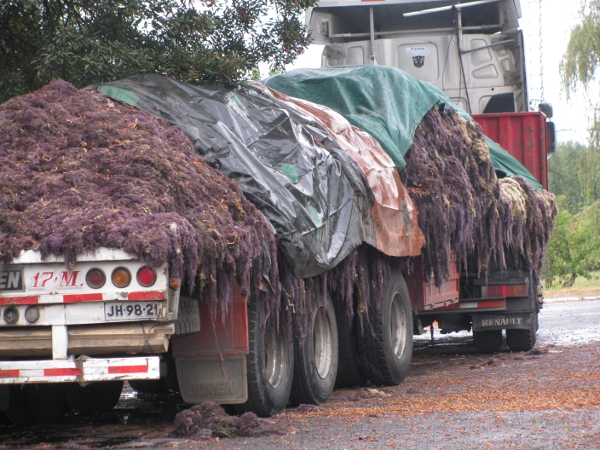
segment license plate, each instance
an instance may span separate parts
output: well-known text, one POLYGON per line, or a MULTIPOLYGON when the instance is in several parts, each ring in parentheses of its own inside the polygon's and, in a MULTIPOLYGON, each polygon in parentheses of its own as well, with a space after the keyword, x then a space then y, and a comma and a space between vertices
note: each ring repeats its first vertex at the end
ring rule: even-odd
POLYGON ((159 306, 159 302, 137 302, 133 303, 121 302, 116 303, 104 303, 105 321, 128 319, 154 319, 158 318, 159 306))

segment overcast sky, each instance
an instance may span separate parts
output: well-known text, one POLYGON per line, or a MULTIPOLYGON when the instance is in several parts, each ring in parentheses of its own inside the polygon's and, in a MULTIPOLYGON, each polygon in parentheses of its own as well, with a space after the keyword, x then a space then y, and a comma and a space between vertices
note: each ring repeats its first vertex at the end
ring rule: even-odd
MULTIPOLYGON (((520 23, 525 35, 527 67, 530 98, 535 99, 543 99, 553 105, 558 141, 576 140, 582 143, 586 143, 590 106, 585 94, 580 92, 567 101, 560 82, 559 65, 567 47, 570 31, 577 22, 579 16, 580 0, 569 1, 561 0, 521 0, 522 17, 520 23), (541 11, 542 27, 540 40, 540 7, 541 11), (543 65, 540 61, 540 43, 542 43, 541 50, 543 65)), ((294 66, 287 67, 288 71, 295 67, 319 67, 322 46, 310 46, 308 51, 300 57, 294 66)))

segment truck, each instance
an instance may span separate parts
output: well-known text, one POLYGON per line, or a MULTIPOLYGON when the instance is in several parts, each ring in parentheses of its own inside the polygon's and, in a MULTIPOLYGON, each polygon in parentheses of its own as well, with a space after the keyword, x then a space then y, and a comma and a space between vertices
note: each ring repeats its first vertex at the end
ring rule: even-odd
MULTIPOLYGON (((2 267, 0 293, 0 410, 16 423, 52 420, 64 413, 66 405, 83 413, 107 411, 117 404, 125 380, 138 390, 174 389, 189 405, 216 400, 238 414, 248 410, 265 417, 282 412, 288 404, 324 403, 336 386, 393 385, 404 381, 411 363, 413 337, 437 321, 443 333, 473 329, 475 347, 484 353, 500 350, 504 337, 512 352, 534 347, 538 313, 543 304, 538 280, 532 271, 516 267, 469 272, 459 261, 448 265, 444 278, 427 273, 421 252, 424 239, 417 222, 417 209, 401 183, 397 166, 374 138, 323 106, 288 97, 267 85, 251 84, 243 91, 191 87, 171 80, 147 76, 93 87, 110 98, 160 116, 184 130, 200 156, 236 181, 269 220, 281 252, 277 258, 265 250, 264 267, 280 266, 281 290, 266 271, 258 287, 236 277, 231 292, 215 292, 227 299, 216 304, 207 300, 206 286, 218 287, 217 279, 199 277, 194 288, 170 263, 148 264, 138 253, 103 246, 75 256, 45 255, 34 249, 23 251, 2 267), (246 151, 256 145, 257 136, 265 140, 268 156, 246 151), (281 302, 272 308, 263 297, 279 292, 281 302), (270 216, 275 205, 291 216, 270 216), (320 184, 327 185, 327 195, 314 194, 320 184), (392 212, 383 213, 383 204, 393 204, 392 212), (402 246, 388 236, 404 236, 402 246), (260 125, 276 124, 261 134, 260 125), (235 159, 239 148, 245 156, 235 159), (299 226, 309 223, 307 233, 299 226), (252 184, 259 177, 265 184, 252 184)), ((551 126, 542 112, 525 112, 528 106, 521 32, 517 29, 518 2, 476 2, 471 6, 449 3, 438 16, 433 11, 425 22, 404 15, 426 9, 428 2, 323 2, 306 14, 313 41, 325 43, 323 66, 391 64, 443 88, 455 104, 471 113, 508 150, 522 156, 525 166, 534 160, 540 183, 545 184, 545 161, 551 126)), ((508 175, 496 168, 499 179, 508 175)))
MULTIPOLYGON (((525 165, 543 187, 547 189, 547 156, 555 150, 555 131, 551 105, 541 102, 537 106, 540 111, 529 111, 533 105, 529 98, 523 32, 519 27, 521 8, 518 0, 450 1, 437 2, 402 0, 378 0, 366 2, 347 0, 322 0, 306 13, 306 24, 313 43, 324 45, 321 60, 321 67, 334 67, 360 65, 376 65, 396 67, 441 89, 456 106, 468 112, 482 127, 485 134, 525 165)), ((410 298, 419 300, 413 306, 415 318, 422 325, 439 324, 442 333, 472 329, 475 345, 479 351, 495 351, 502 344, 502 330, 506 330, 507 343, 512 350, 529 350, 535 343, 538 313, 543 304, 540 286, 532 280, 531 273, 491 271, 484 280, 472 274, 453 271, 439 288, 422 284, 419 275, 408 280, 410 298)), ((505 176, 501 168, 496 168, 499 177, 505 176)))

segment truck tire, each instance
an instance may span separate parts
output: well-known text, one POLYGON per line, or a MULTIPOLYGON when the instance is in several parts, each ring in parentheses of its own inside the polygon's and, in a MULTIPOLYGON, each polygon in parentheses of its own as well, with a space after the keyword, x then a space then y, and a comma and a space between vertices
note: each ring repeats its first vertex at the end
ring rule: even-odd
POLYGON ((359 386, 363 386, 368 382, 361 370, 358 359, 358 345, 355 324, 355 320, 351 322, 344 306, 337 303, 335 304, 338 335, 338 366, 337 375, 335 383, 335 388, 347 388, 359 386))
POLYGON ((334 387, 338 368, 338 335, 335 310, 329 295, 312 295, 311 315, 307 328, 306 336, 303 343, 295 338, 294 349, 294 373, 290 401, 291 405, 308 404, 319 405, 326 402, 330 397, 334 387))
POLYGON ((148 394, 153 394, 166 393, 170 391, 177 393, 179 392, 179 387, 177 377, 175 360, 172 356, 171 351, 163 355, 161 364, 166 362, 166 373, 158 380, 130 380, 129 383, 132 388, 139 393, 148 394))
POLYGON ((167 384, 163 378, 156 380, 130 380, 129 383, 132 389, 139 393, 144 394, 158 394, 165 393, 169 391, 167 384))
POLYGON ((413 325, 412 308, 407 286, 403 277, 398 271, 393 271, 386 283, 384 298, 379 302, 372 298, 368 310, 368 321, 366 320, 359 339, 359 361, 361 369, 371 383, 377 385, 396 385, 403 381, 407 375, 412 357, 413 343, 413 325))
POLYGON ((499 351, 502 345, 503 341, 502 330, 489 330, 484 331, 473 331, 473 339, 476 350, 480 353, 490 353, 499 351))
POLYGON ((39 384, 11 385, 9 394, 10 400, 9 408, 5 413, 8 420, 16 424, 30 424, 42 422, 53 423, 60 421, 64 414, 68 410, 67 399, 68 385, 65 383, 54 383, 50 384, 39 384))
POLYGON ((507 344, 512 352, 517 352, 532 350, 536 343, 536 335, 538 319, 538 313, 533 313, 530 328, 528 329, 506 329, 506 336, 507 344))
POLYGON ((193 298, 185 297, 180 297, 177 318, 175 322, 175 335, 184 335, 194 333, 200 331, 200 317, 198 300, 193 298))
POLYGON ((235 412, 240 413, 250 411, 262 417, 268 417, 283 412, 289 400, 292 384, 294 365, 294 346, 282 319, 278 328, 276 318, 272 316, 262 312, 262 300, 250 299, 248 306, 249 345, 250 351, 246 359, 248 390, 248 399, 244 404, 234 405, 235 412))
POLYGON ((102 413, 107 412, 113 409, 119 401, 123 385, 123 381, 109 381, 94 383, 84 386, 74 383, 70 383, 67 398, 70 406, 75 412, 86 413, 102 413))

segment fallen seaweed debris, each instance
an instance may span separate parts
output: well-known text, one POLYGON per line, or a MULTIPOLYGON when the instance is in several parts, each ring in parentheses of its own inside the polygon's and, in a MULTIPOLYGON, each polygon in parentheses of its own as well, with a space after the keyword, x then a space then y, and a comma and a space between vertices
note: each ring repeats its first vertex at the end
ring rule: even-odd
MULTIPOLYGON (((203 287, 207 299, 213 302, 231 299, 236 278, 244 290, 257 289, 261 282, 265 249, 272 261, 276 261, 276 242, 272 232, 261 213, 244 197, 236 182, 206 164, 203 159, 195 155, 192 144, 182 131, 163 120, 95 92, 80 90, 60 79, 33 93, 11 99, 0 107, 0 264, 8 263, 23 250, 38 250, 44 255, 63 255, 67 264, 75 263, 77 255, 103 247, 123 249, 155 267, 169 261, 172 276, 186 278, 192 290, 196 282, 203 287)), ((280 291, 276 264, 271 264, 269 277, 275 300, 280 291)))
POLYGON ((194 440, 208 440, 214 438, 252 437, 274 435, 282 435, 286 433, 279 427, 274 426, 271 421, 257 417, 253 412, 247 412, 239 416, 229 416, 217 402, 206 402, 176 414, 174 435, 194 440))
POLYGON ((321 410, 321 409, 318 405, 308 404, 300 404, 294 411, 299 414, 303 414, 313 412, 317 412, 321 410))

